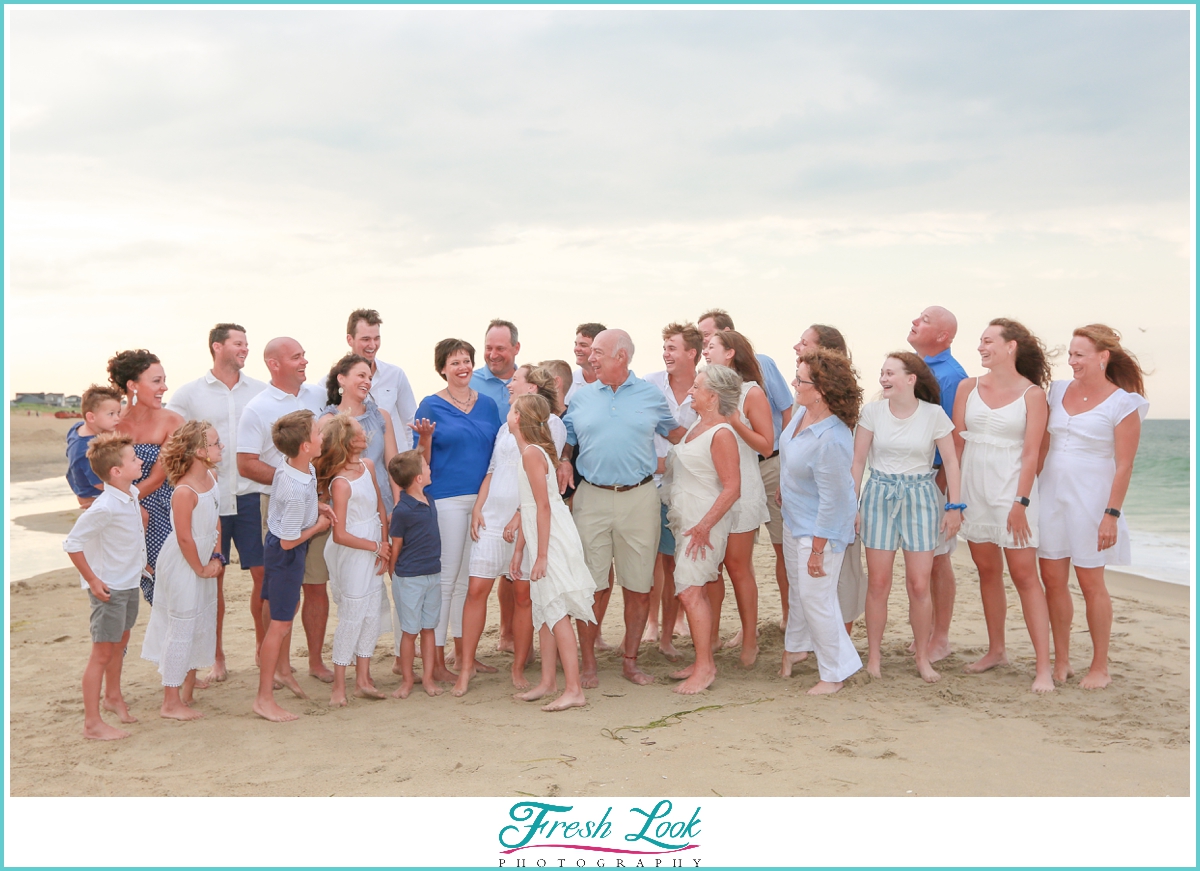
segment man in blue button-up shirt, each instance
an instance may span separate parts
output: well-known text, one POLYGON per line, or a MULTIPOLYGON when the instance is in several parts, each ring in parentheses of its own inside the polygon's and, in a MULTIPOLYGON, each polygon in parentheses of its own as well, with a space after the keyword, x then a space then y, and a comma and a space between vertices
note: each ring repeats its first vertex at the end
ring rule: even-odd
MULTIPOLYGON (((595 611, 602 612, 612 591, 608 581, 610 565, 615 567, 615 580, 623 586, 625 633, 622 649, 624 677, 640 686, 653 682, 653 677, 639 670, 636 659, 647 620, 654 565, 661 526, 659 500, 652 476, 658 464, 653 437, 656 433, 676 444, 686 432, 673 417, 660 390, 628 371, 635 348, 627 332, 610 328, 595 336, 590 358, 599 378, 576 392, 564 418, 569 444, 578 446, 578 467, 584 479, 574 496, 573 516, 596 587, 595 611)), ((595 647, 598 624, 580 623, 583 687, 598 686, 595 647)), ((565 463, 560 466, 560 485, 565 485, 571 467, 565 463)))
POLYGON ((491 398, 495 403, 499 413, 499 425, 504 426, 509 410, 509 400, 508 386, 515 374, 517 366, 515 360, 520 347, 516 325, 504 320, 492 320, 485 333, 484 356, 485 365, 474 370, 470 386, 478 392, 491 398))

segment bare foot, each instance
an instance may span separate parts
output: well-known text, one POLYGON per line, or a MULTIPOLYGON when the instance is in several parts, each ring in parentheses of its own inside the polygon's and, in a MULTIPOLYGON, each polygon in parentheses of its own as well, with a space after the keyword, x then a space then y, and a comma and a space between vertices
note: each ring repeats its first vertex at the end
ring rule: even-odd
POLYGON ((790 677, 792 673, 792 666, 807 659, 809 655, 807 651, 791 653, 785 650, 782 657, 782 661, 779 676, 784 677, 790 677))
POLYGON ((931 684, 937 682, 941 677, 940 673, 933 669, 931 664, 927 661, 922 663, 919 659, 916 664, 919 673, 924 681, 931 684))
POLYGON ((973 663, 964 666, 963 671, 967 673, 981 673, 996 667, 1009 665, 1005 650, 994 653, 989 651, 985 656, 973 663))
POLYGON ((735 634, 735 635, 725 641, 720 645, 720 649, 735 649, 741 647, 743 640, 743 633, 740 628, 735 634))
POLYGON ((1068 660, 1062 663, 1056 661, 1053 670, 1053 679, 1057 682, 1064 682, 1075 675, 1075 673, 1068 660))
POLYGON ((1111 683, 1111 679, 1108 673, 1092 667, 1080 682, 1081 689, 1102 689, 1106 687, 1111 683))
POLYGON ((597 669, 594 667, 589 669, 585 669, 581 671, 581 686, 585 689, 591 689, 598 688, 599 684, 597 669))
POLYGON ((515 689, 523 691, 529 689, 530 685, 522 670, 517 669, 514 664, 511 674, 512 682, 515 689))
POLYGON ((297 720, 298 716, 284 709, 280 706, 272 699, 264 702, 256 698, 253 704, 252 709, 256 714, 272 722, 285 722, 297 720))
POLYGON ((699 693, 707 689, 714 681, 717 673, 715 667, 708 669, 692 669, 692 674, 682 683, 674 688, 674 692, 687 695, 699 693))
POLYGON ((332 683, 334 679, 334 675, 332 671, 327 668, 322 662, 319 666, 315 667, 310 666, 309 671, 309 675, 325 683, 332 683))
POLYGON ((185 703, 166 703, 165 701, 160 710, 160 716, 163 718, 181 720, 185 721, 200 719, 205 715, 202 712, 194 710, 185 703))
POLYGON ((482 673, 493 674, 498 672, 498 668, 483 663, 476 659, 474 663, 473 673, 472 676, 476 673, 482 673))
POLYGON ((414 681, 408 680, 404 680, 401 684, 391 695, 392 698, 407 699, 414 686, 414 681))
POLYGON ((358 698, 377 700, 385 698, 384 694, 379 691, 376 687, 369 685, 356 685, 354 696, 358 698))
POLYGON ((647 622, 641 641, 642 644, 658 642, 659 628, 657 623, 647 622))
MULTIPOLYGON (((1051 673, 1046 673, 1037 675, 1032 685, 1031 690, 1036 693, 1044 693, 1056 691, 1051 673)), ((1108 679, 1106 674, 1104 677, 1104 683, 1097 685, 1097 688, 1107 685, 1108 679)), ((1081 681, 1081 687, 1091 673, 1081 681)))
POLYGON ((277 673, 274 678, 275 682, 280 688, 285 687, 291 691, 297 698, 304 699, 308 698, 296 679, 293 672, 286 675, 279 674, 277 673))
POLYGON ((635 656, 622 655, 623 663, 622 674, 628 680, 638 685, 647 685, 654 682, 654 677, 644 672, 638 667, 635 656))
POLYGON ((604 652, 611 651, 614 649, 612 645, 605 640, 602 635, 598 635, 595 644, 595 650, 604 652))
POLYGON ((422 686, 423 688, 429 696, 434 697, 441 695, 443 693, 443 689, 435 682, 432 679, 428 680, 422 679, 422 686))
POLYGON ((502 653, 515 653, 514 639, 510 636, 508 637, 501 637, 497 644, 496 651, 502 653))
POLYGON ((582 692, 574 693, 564 692, 559 698, 552 702, 542 706, 541 710, 548 712, 553 712, 586 705, 586 700, 582 692))
POLYGON ((832 694, 837 692, 843 687, 844 683, 840 681, 836 682, 830 682, 822 680, 807 691, 807 695, 817 695, 832 694))
POLYGON ((138 722, 138 719, 130 713, 126 704, 122 698, 113 702, 106 699, 102 701, 102 708, 108 712, 115 713, 123 724, 130 724, 138 722))
POLYGON ((180 697, 182 702, 189 707, 193 705, 195 700, 194 697, 193 689, 187 689, 181 688, 180 697))
POLYGON ((225 659, 221 659, 215 661, 213 666, 210 671, 203 679, 203 685, 199 679, 196 684, 196 688, 208 688, 214 682, 223 682, 227 680, 228 674, 225 659))
POLYGON ((193 687, 197 689, 207 689, 211 687, 207 676, 203 677, 197 676, 194 681, 193 687))
POLYGON ((469 686, 469 682, 470 676, 464 670, 459 676, 451 692, 454 697, 461 697, 467 693, 469 686))
POLYGON ((671 642, 670 640, 664 640, 658 644, 659 650, 668 661, 675 662, 681 660, 681 655, 671 642))
POLYGON ((739 667, 746 670, 752 669, 755 664, 759 650, 757 643, 752 646, 743 646, 742 652, 739 658, 739 667))
POLYGON ((928 659, 931 664, 936 663, 950 656, 954 652, 947 641, 946 643, 936 645, 931 645, 927 651, 928 659))
POLYGON ((329 704, 330 707, 343 707, 347 706, 347 699, 344 686, 335 683, 329 704))
POLYGON ((695 670, 695 664, 694 662, 681 669, 669 674, 669 678, 672 680, 685 680, 691 677, 695 670))
POLYGON ((557 685, 547 685, 540 683, 524 693, 515 694, 514 698, 527 702, 539 700, 548 694, 555 692, 557 689, 557 685))
POLYGON ((432 670, 432 679, 436 681, 456 682, 459 675, 443 666, 444 667, 434 667, 432 670))
POLYGON ((85 738, 96 740, 117 740, 129 737, 130 733, 112 726, 100 720, 100 722, 94 726, 85 726, 83 732, 85 738))
POLYGON ((881 666, 880 657, 877 655, 873 656, 869 655, 866 669, 869 675, 874 678, 879 679, 881 678, 881 666))
POLYGON ((400 658, 399 656, 395 656, 392 668, 392 673, 396 675, 403 675, 403 672, 400 658))

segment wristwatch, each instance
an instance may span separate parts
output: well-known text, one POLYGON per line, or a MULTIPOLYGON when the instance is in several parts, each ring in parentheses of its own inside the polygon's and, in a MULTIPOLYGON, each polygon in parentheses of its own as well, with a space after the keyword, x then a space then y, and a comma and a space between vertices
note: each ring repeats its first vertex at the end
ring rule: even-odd
POLYGON ((1121 512, 1118 508, 1109 507, 1104 510, 1104 514, 1112 516, 1115 518, 1120 518, 1121 512))
POLYGON ((1025 507, 1029 507, 1030 503, 1030 499, 1027 497, 1019 496, 1014 499, 1014 503, 1018 503, 1025 507))

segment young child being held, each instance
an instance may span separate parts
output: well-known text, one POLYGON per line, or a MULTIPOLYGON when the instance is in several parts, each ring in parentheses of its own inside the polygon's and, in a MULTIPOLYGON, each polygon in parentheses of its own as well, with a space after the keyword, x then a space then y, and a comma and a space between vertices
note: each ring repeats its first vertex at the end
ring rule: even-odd
POLYGON ((298 717, 283 708, 274 699, 274 683, 277 679, 300 698, 307 698, 292 673, 280 674, 277 667, 281 659, 286 663, 286 652, 290 647, 292 625, 299 605, 308 545, 312 537, 330 528, 335 518, 331 506, 319 504, 313 460, 320 456, 322 443, 315 417, 310 411, 300 410, 281 416, 272 427, 272 444, 288 459, 274 473, 268 515, 268 529, 264 543, 264 575, 262 598, 269 609, 270 620, 260 651, 260 673, 259 688, 252 709, 258 715, 275 722, 295 721, 298 717))
POLYGON ((139 581, 147 559, 142 515, 138 501, 138 492, 133 483, 143 472, 129 436, 108 433, 94 437, 86 452, 91 469, 103 483, 102 493, 76 522, 62 547, 80 573, 82 589, 87 589, 91 605, 90 628, 93 646, 83 677, 84 733, 86 738, 110 740, 128 737, 129 733, 106 724, 101 717, 101 685, 105 683, 104 709, 117 713, 123 723, 138 722, 128 710, 120 689, 123 654, 138 613, 139 581))
POLYGON ((336 519, 324 549, 324 557, 329 570, 331 595, 337 606, 338 621, 332 644, 334 678, 330 706, 347 705, 345 681, 347 665, 355 664, 355 696, 382 700, 383 695, 374 685, 370 672, 370 663, 380 632, 380 622, 384 591, 383 575, 390 569, 389 547, 381 532, 387 520, 385 505, 377 484, 373 462, 360 456, 367 445, 367 436, 358 420, 347 414, 336 414, 322 425, 322 452, 316 463, 318 490, 329 493, 336 519))
POLYGON ((535 558, 529 575, 533 625, 538 629, 542 661, 541 683, 515 698, 527 701, 537 700, 557 690, 556 654, 562 661, 566 686, 563 694, 541 709, 548 712, 586 705, 580 678, 577 643, 570 618, 594 623, 593 602, 596 586, 585 561, 582 544, 568 508, 558 495, 554 444, 549 430, 550 405, 543 397, 533 394, 515 398, 506 421, 522 453, 518 480, 521 497, 521 524, 509 570, 519 576, 526 543, 534 550, 535 558))
POLYGON ((83 392, 81 404, 84 421, 73 425, 66 436, 68 466, 66 477, 82 508, 88 508, 102 492, 102 481, 91 468, 86 455, 93 436, 116 431, 121 409, 121 393, 111 385, 102 386, 93 384, 83 392))
POLYGON ((390 524, 393 598, 402 633, 400 651, 402 683, 393 694, 394 698, 406 699, 415 685, 414 663, 416 635, 420 633, 422 649, 426 654, 423 667, 422 686, 431 697, 443 693, 433 677, 432 652, 435 648, 434 632, 439 620, 441 604, 441 544, 436 507, 423 493, 431 481, 430 468, 420 450, 410 450, 396 455, 388 464, 389 476, 403 491, 393 511, 390 524))
POLYGON ((143 642, 142 657, 158 664, 164 690, 161 717, 191 721, 204 715, 191 708, 197 669, 211 666, 215 660, 217 597, 216 578, 223 564, 218 548, 220 533, 220 499, 214 469, 221 460, 223 446, 214 427, 206 421, 191 420, 183 424, 168 439, 159 455, 173 490, 171 505, 172 530, 160 552, 157 564, 154 605, 143 642))

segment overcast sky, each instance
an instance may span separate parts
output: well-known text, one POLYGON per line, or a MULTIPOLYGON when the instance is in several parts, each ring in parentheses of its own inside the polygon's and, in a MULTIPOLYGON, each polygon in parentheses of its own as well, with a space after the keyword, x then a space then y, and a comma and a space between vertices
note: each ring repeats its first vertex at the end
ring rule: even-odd
MULTIPOLYGON (((1191 398, 1189 19, 1187 11, 693 11, 434 9, 299 10, 9 9, 5 113, 11 151, 6 212, 8 390, 81 392, 117 349, 146 346, 163 358, 172 387, 199 376, 206 367, 205 331, 218 320, 244 323, 257 350, 273 335, 292 334, 308 349, 311 381, 344 351, 344 317, 356 306, 373 306, 384 315, 382 358, 406 367, 420 396, 442 386, 432 367, 433 343, 452 334, 480 344, 487 319, 506 316, 522 327, 522 360, 569 356, 575 324, 595 319, 631 330, 638 373, 661 369, 659 328, 717 305, 730 309, 740 329, 789 371, 791 345, 813 321, 841 327, 870 388, 886 352, 902 345, 911 317, 935 302, 960 316, 956 355, 974 375, 978 335, 992 316, 1019 318, 1051 345, 1066 345, 1073 327, 1098 320, 1120 329, 1148 367, 1152 417, 1188 417, 1191 398)), ((266 377, 256 352, 247 372, 266 377)))

